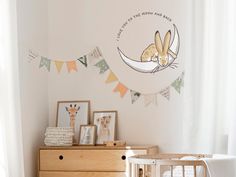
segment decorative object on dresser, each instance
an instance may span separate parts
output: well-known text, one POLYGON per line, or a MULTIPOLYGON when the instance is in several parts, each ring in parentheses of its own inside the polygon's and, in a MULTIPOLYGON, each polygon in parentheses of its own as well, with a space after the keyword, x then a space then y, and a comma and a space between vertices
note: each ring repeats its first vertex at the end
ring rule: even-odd
POLYGON ((96 140, 96 144, 104 144, 104 142, 109 141, 114 141, 115 139, 115 135, 117 116, 117 111, 94 111, 93 114, 93 124, 97 126, 97 133, 96 140))
POLYGON ((73 142, 74 144, 78 144, 79 137, 80 125, 85 125, 89 124, 89 117, 90 105, 90 101, 58 101, 57 106, 57 127, 69 127, 73 128, 75 134, 74 137, 73 142))
POLYGON ((39 177, 106 177, 126 177, 127 173, 128 163, 127 158, 134 155, 145 154, 157 154, 158 150, 157 146, 133 146, 117 147, 95 146, 74 146, 70 147, 41 147, 39 150, 39 177))
POLYGON ((73 137, 74 135, 73 128, 69 127, 49 127, 46 129, 44 142, 46 146, 72 146, 73 142, 73 137))
POLYGON ((79 144, 80 145, 95 145, 96 130, 96 126, 94 125, 81 125, 80 129, 79 144))

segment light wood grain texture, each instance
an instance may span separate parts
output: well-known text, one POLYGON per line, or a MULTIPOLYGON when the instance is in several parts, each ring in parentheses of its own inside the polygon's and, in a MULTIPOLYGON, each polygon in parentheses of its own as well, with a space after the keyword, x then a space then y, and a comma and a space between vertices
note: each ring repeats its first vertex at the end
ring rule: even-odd
POLYGON ((123 172, 52 172, 46 171, 42 171, 39 173, 39 177, 127 177, 125 173, 123 172))
POLYGON ((126 161, 122 159, 122 156, 126 158, 132 155, 139 154, 144 154, 147 152, 144 150, 90 150, 42 150, 40 154, 40 170, 59 170, 57 169, 69 171, 71 170, 88 171, 125 171, 126 169, 126 161), (64 156, 62 160, 59 159, 60 156, 64 156))
MULTIPOLYGON (((197 173, 196 171, 196 167, 202 167, 204 171, 204 177, 207 177, 207 169, 206 165, 203 160, 199 159, 202 158, 207 157, 211 157, 211 155, 199 154, 159 154, 153 155, 147 154, 149 155, 138 155, 134 156, 129 159, 129 166, 133 167, 136 171, 135 173, 139 172, 135 169, 141 165, 145 166, 146 165, 150 167, 151 175, 152 173, 151 177, 160 177, 161 175, 161 168, 164 167, 170 167, 170 176, 173 177, 174 166, 175 167, 182 167, 182 176, 180 177, 185 177, 185 167, 193 167, 193 173, 194 177, 196 177, 197 173), (198 158, 195 160, 182 160, 181 158, 186 156, 190 156, 198 158)), ((129 177, 133 177, 133 174, 129 174, 129 177)), ((133 172, 132 169, 131 172, 133 172)))
POLYGON ((154 154, 158 152, 157 146, 131 146, 117 147, 95 146, 74 146, 70 147, 41 147, 39 150, 39 177, 102 177, 125 177, 128 173, 128 157, 135 155, 148 154, 154 154))

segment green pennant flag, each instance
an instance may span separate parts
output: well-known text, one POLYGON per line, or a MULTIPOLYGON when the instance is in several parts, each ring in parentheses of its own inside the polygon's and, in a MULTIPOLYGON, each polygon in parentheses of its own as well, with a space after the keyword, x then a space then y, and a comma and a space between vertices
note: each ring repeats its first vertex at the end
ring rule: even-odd
POLYGON ((109 68, 109 67, 105 60, 103 58, 102 60, 95 64, 95 66, 97 66, 100 70, 100 72, 98 73, 102 74, 106 72, 109 68))
POLYGON ((83 56, 76 60, 80 61, 85 67, 89 66, 87 64, 87 56, 85 55, 83 56))
POLYGON ((40 56, 42 57, 41 58, 39 68, 43 67, 44 65, 46 67, 49 72, 50 72, 50 67, 51 61, 45 57, 40 56))
POLYGON ((181 75, 182 81, 181 86, 184 87, 184 73, 185 75, 184 70, 181 75))
POLYGON ((141 95, 142 94, 133 90, 130 90, 131 98, 132 104, 138 100, 140 97, 141 95))
POLYGON ((182 75, 175 80, 171 85, 171 86, 175 88, 175 89, 180 95, 181 89, 181 87, 185 86, 184 85, 183 79, 184 75, 182 72, 182 75))

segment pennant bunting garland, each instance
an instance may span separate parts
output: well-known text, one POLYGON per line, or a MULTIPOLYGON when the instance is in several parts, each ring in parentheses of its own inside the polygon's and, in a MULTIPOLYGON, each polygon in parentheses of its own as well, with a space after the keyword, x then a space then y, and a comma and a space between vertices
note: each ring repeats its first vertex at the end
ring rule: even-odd
POLYGON ((64 63, 63 61, 59 61, 55 60, 54 62, 57 70, 58 72, 59 74, 61 70, 64 63))
POLYGON ((99 48, 97 46, 96 48, 92 50, 93 51, 89 53, 89 56, 96 58, 98 58, 102 56, 102 54, 99 48))
POLYGON ((38 55, 31 50, 29 50, 29 52, 28 56, 29 60, 28 61, 30 62, 34 59, 38 57, 38 55))
POLYGON ((95 66, 100 69, 99 70, 99 74, 103 74, 107 71, 109 70, 109 73, 105 81, 105 83, 107 83, 118 82, 114 89, 113 88, 113 92, 119 92, 121 99, 125 96, 128 91, 130 92, 131 99, 131 103, 134 104, 142 95, 144 103, 145 106, 149 106, 151 104, 157 105, 157 95, 159 94, 168 100, 170 100, 170 91, 171 85, 180 95, 181 91, 181 88, 184 87, 184 72, 181 73, 176 80, 175 80, 169 85, 165 88, 161 89, 159 92, 148 94, 143 94, 139 92, 132 89, 130 89, 120 82, 119 78, 112 71, 104 58, 102 58, 102 54, 99 48, 97 47, 91 51, 91 52, 76 59, 68 61, 56 60, 52 60, 42 56, 40 56, 35 53, 31 50, 29 50, 28 58, 30 61, 37 58, 38 56, 40 59, 39 68, 43 68, 44 66, 50 73, 51 62, 54 62, 57 72, 60 73, 65 62, 68 72, 70 73, 73 71, 77 72, 77 62, 79 62, 87 68, 88 68, 89 64, 95 66))
POLYGON ((144 97, 144 102, 145 106, 148 106, 152 103, 156 105, 157 105, 157 94, 145 94, 144 97))
POLYGON ((102 74, 106 72, 109 68, 109 67, 105 60, 103 59, 96 64, 94 65, 97 66, 100 70, 100 72, 98 73, 102 74))
POLYGON ((41 57, 39 68, 40 68, 44 66, 46 67, 48 71, 50 71, 50 67, 51 61, 45 57, 41 57))
POLYGON ((87 56, 85 54, 84 56, 79 58, 78 61, 80 61, 86 68, 87 66, 87 56))
POLYGON ((170 99, 170 87, 169 86, 159 92, 160 94, 168 100, 170 99))
POLYGON ((142 94, 133 90, 130 90, 131 98, 132 105, 135 101, 136 102, 140 97, 141 95, 142 94))
POLYGON ((181 76, 180 76, 182 80, 181 85, 183 88, 184 86, 184 72, 182 72, 181 76))
POLYGON ((93 61, 103 56, 102 55, 102 54, 99 48, 97 47, 91 51, 88 55, 88 57, 90 64, 94 62, 93 61))
POLYGON ((72 72, 73 70, 77 72, 77 70, 76 61, 68 61, 67 63, 66 61, 68 72, 72 72))
POLYGON ((111 72, 111 69, 108 77, 105 82, 108 83, 110 83, 118 80, 118 79, 112 71, 111 72))
POLYGON ((171 85, 173 88, 174 86, 174 88, 180 95, 181 89, 181 88, 183 85, 183 76, 184 76, 182 72, 182 75, 175 80, 171 85))
POLYGON ((126 86, 119 82, 118 84, 113 91, 115 92, 119 92, 121 97, 125 97, 123 96, 127 93, 128 89, 126 86))

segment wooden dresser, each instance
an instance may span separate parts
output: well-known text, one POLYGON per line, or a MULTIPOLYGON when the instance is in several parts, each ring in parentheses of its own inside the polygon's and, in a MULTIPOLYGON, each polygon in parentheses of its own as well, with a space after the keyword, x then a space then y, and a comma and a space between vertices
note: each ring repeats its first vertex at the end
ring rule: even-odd
POLYGON ((127 167, 127 157, 140 154, 157 154, 158 150, 157 146, 137 146, 115 147, 93 146, 75 146, 71 147, 41 147, 39 150, 39 169, 38 173, 39 177, 126 177, 127 167))

